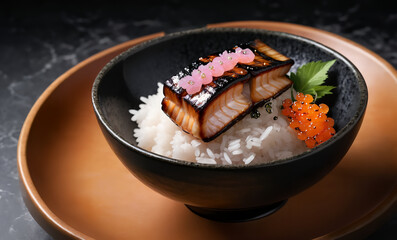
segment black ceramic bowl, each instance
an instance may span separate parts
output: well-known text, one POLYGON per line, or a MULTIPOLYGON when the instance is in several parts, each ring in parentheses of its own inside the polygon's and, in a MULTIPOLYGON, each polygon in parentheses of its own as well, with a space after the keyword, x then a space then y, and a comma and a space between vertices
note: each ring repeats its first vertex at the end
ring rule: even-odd
POLYGON ((287 199, 314 184, 332 170, 348 151, 358 132, 365 112, 368 96, 366 85, 362 76, 354 65, 339 53, 318 43, 305 38, 289 34, 262 30, 238 29, 199 29, 171 34, 141 44, 126 51, 109 62, 98 75, 93 86, 92 99, 95 112, 104 135, 114 151, 128 169, 145 184, 161 194, 185 204, 195 213, 214 220, 225 221, 242 221, 259 218, 273 212, 283 205, 287 199), (323 99, 330 107, 330 116, 334 118, 336 133, 331 139, 315 148, 300 155, 268 164, 237 166, 208 165, 173 159, 155 154, 138 147, 132 131, 138 126, 130 120, 129 109, 137 109, 140 102, 139 98, 156 92, 158 82, 171 77, 187 65, 200 57, 232 47, 236 44, 256 39, 260 39, 277 50, 295 60, 292 70, 307 62, 320 60, 327 61, 333 59, 337 60, 329 73, 328 84, 337 86, 333 94, 323 99))

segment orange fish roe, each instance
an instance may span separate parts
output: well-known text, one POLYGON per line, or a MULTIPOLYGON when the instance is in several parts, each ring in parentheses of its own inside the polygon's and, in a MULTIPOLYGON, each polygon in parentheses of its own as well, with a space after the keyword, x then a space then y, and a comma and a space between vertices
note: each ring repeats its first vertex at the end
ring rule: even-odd
POLYGON ((310 94, 306 94, 298 93, 296 97, 297 100, 293 102, 290 98, 283 101, 283 105, 282 114, 288 117, 289 121, 289 126, 297 132, 298 139, 305 141, 307 147, 312 148, 326 141, 330 138, 335 134, 334 124, 334 120, 326 115, 329 111, 329 107, 325 104, 320 104, 318 105, 313 103, 313 98, 310 94))

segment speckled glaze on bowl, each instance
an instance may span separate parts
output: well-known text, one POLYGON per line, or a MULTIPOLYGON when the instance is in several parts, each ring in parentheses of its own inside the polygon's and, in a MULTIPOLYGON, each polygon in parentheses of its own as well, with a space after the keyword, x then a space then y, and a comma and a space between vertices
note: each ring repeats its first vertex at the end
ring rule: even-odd
POLYGON ((339 53, 318 43, 305 38, 285 33, 248 29, 199 29, 175 33, 143 43, 128 50, 115 58, 104 67, 95 80, 92 92, 92 101, 99 124, 106 139, 119 158, 130 171, 145 184, 163 195, 186 204, 191 210, 199 215, 213 220, 233 222, 250 220, 265 216, 275 211, 283 205, 287 199, 314 184, 332 170, 348 151, 360 128, 367 104, 368 94, 365 81, 355 66, 339 53), (133 135, 133 129, 138 126, 130 120, 129 109, 136 109, 140 103, 139 98, 156 92, 157 82, 165 80, 199 57, 229 48, 237 43, 249 41, 257 38, 262 39, 267 44, 296 61, 292 70, 307 62, 321 60, 325 61, 333 59, 337 60, 329 73, 328 84, 337 86, 333 94, 324 98, 324 102, 330 106, 330 116, 334 118, 337 133, 327 142, 300 155, 268 164, 258 164, 235 166, 207 165, 168 158, 139 148, 133 135))

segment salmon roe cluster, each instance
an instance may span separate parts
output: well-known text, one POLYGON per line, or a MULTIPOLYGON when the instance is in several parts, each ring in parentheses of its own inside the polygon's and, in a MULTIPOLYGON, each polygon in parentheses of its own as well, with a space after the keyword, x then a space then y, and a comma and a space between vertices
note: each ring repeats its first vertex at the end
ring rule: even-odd
POLYGON ((296 131, 299 139, 305 141, 307 147, 312 148, 326 141, 332 137, 335 133, 334 124, 334 120, 326 115, 329 111, 329 107, 325 104, 320 104, 318 105, 313 103, 313 98, 310 94, 306 94, 298 93, 294 102, 290 99, 283 100, 283 105, 282 114, 288 117, 289 121, 289 126, 296 131))

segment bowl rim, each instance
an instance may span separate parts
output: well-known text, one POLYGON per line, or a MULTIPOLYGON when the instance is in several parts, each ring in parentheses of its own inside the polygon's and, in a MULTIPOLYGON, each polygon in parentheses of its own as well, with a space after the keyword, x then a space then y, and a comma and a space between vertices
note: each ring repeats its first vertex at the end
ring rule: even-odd
POLYGON ((265 167, 282 165, 300 160, 313 155, 325 148, 334 144, 351 130, 364 116, 368 101, 368 89, 365 81, 362 75, 356 66, 352 62, 339 52, 316 41, 304 37, 289 33, 260 29, 238 28, 216 28, 204 28, 206 27, 170 33, 160 37, 149 40, 134 46, 123 52, 108 62, 100 71, 94 81, 91 93, 91 99, 95 114, 99 122, 105 127, 107 132, 115 139, 127 148, 139 154, 170 164, 187 167, 220 170, 229 170, 256 169, 265 167), (345 126, 338 130, 335 135, 325 142, 315 147, 297 155, 290 157, 267 163, 229 165, 215 164, 207 164, 182 160, 164 156, 144 149, 134 145, 124 139, 113 130, 111 126, 106 120, 101 110, 99 102, 98 89, 102 79, 110 70, 114 66, 118 64, 130 56, 140 51, 159 43, 183 36, 202 33, 215 32, 225 33, 229 32, 265 33, 269 35, 286 37, 292 39, 304 42, 314 46, 332 55, 337 59, 341 61, 345 64, 352 70, 354 75, 358 82, 360 97, 360 102, 357 110, 354 115, 345 126))

